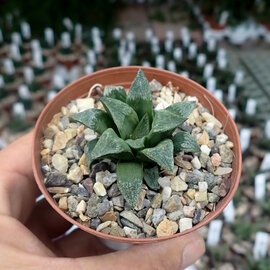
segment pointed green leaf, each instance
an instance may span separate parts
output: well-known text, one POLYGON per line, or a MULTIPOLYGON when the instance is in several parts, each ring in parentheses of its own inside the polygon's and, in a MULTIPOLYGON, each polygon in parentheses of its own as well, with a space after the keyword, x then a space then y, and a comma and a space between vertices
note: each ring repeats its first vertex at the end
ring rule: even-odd
POLYGON ((97 159, 108 157, 113 158, 127 160, 132 160, 134 157, 130 148, 126 142, 122 139, 118 137, 114 130, 110 128, 105 131, 100 137, 98 141, 92 151, 87 151, 85 152, 87 160, 91 163, 93 161, 97 159))
POLYGON ((145 145, 150 146, 151 146, 155 145, 163 139, 170 137, 174 131, 177 127, 184 123, 185 119, 177 115, 166 110, 160 110, 155 112, 155 114, 152 125, 152 128, 146 139, 145 145))
POLYGON ((151 148, 147 148, 140 151, 140 153, 144 155, 151 160, 155 162, 164 169, 167 170, 173 171, 174 167, 173 148, 173 143, 170 139, 166 139, 158 144, 157 146, 151 148))
POLYGON ((145 147, 144 143, 145 137, 137 139, 134 140, 130 139, 124 141, 130 146, 130 147, 137 150, 139 149, 143 149, 145 147))
POLYGON ((158 180, 159 176, 159 170, 157 166, 152 167, 154 168, 145 168, 144 171, 144 179, 149 187, 154 190, 158 190, 159 188, 158 180))
POLYGON ((133 133, 132 136, 133 139, 137 139, 141 138, 145 136, 149 133, 150 129, 150 123, 149 119, 148 114, 145 114, 138 124, 133 133))
POLYGON ((196 105, 196 102, 194 101, 185 101, 181 102, 175 103, 166 108, 166 110, 172 113, 176 114, 180 116, 184 119, 187 119, 192 111, 193 111, 196 105))
POLYGON ((132 83, 132 84, 129 90, 126 101, 136 112, 140 120, 146 113, 147 113, 150 120, 152 120, 153 110, 152 99, 152 95, 148 81, 141 69, 139 69, 139 70, 136 77, 132 83))
POLYGON ((174 152, 177 153, 181 151, 188 152, 200 152, 200 148, 196 140, 190 133, 186 132, 179 132, 175 134, 172 139, 173 140, 174 148, 174 152))
POLYGON ((138 163, 124 163, 118 162, 117 167, 117 184, 122 195, 129 205, 134 209, 138 200, 139 194, 141 190, 142 185, 143 173, 143 168, 142 164, 138 163))
POLYGON ((117 127, 117 128, 122 139, 124 139, 129 138, 132 133, 137 125, 139 121, 138 117, 136 113, 130 106, 123 102, 119 100, 111 98, 103 97, 100 100, 104 106, 106 110, 112 118, 117 127))
POLYGON ((124 87, 120 86, 110 86, 106 85, 104 89, 104 96, 107 97, 116 99, 121 101, 126 102, 126 96, 127 98, 126 92, 124 87))
POLYGON ((112 120, 107 113, 101 110, 93 108, 94 109, 89 109, 76 114, 71 115, 70 117, 73 121, 77 121, 100 134, 102 134, 105 130, 109 128, 114 127, 114 124, 112 120))
POLYGON ((93 140, 92 140, 87 143, 84 148, 84 154, 85 152, 87 166, 90 167, 92 161, 91 158, 91 154, 97 142, 98 142, 98 138, 93 140))

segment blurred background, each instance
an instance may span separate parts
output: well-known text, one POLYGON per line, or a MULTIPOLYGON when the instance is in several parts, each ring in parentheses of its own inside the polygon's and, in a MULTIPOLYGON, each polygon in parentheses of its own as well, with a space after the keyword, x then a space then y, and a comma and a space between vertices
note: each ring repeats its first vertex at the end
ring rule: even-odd
POLYGON ((169 70, 190 78, 200 83, 216 96, 226 106, 237 123, 241 138, 243 158, 243 170, 239 188, 235 196, 222 215, 199 231, 207 241, 207 253, 189 269, 213 269, 224 270, 243 269, 266 270, 270 269, 270 196, 269 172, 270 168, 270 49, 270 1, 264 0, 228 0, 218 1, 204 0, 168 1, 156 0, 88 1, 64 0, 58 1, 0 0, 0 149, 4 148, 12 141, 31 129, 44 106, 67 84, 82 76, 107 67, 137 65, 151 66, 169 70))

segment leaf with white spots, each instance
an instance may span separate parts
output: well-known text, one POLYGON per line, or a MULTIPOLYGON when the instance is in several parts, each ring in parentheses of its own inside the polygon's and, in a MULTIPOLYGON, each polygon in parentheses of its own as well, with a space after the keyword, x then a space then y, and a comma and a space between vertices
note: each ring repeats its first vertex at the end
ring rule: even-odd
POLYGON ((117 171, 117 184, 122 195, 129 205, 133 208, 135 208, 141 190, 143 177, 143 168, 142 164, 138 163, 128 162, 123 163, 118 161, 116 173, 117 171))
POLYGON ((126 99, 127 95, 124 87, 120 86, 111 86, 107 85, 109 86, 105 86, 104 91, 104 96, 106 97, 113 98, 119 100, 123 102, 126 102, 126 99))
POLYGON ((173 148, 173 142, 169 139, 167 139, 162 141, 156 146, 151 148, 147 148, 140 151, 139 150, 139 155, 142 155, 153 161, 163 168, 163 169, 172 171, 173 172, 174 167, 173 148))
POLYGON ((174 152, 177 153, 181 151, 188 152, 200 152, 200 148, 196 140, 190 133, 186 132, 179 132, 175 134, 172 139, 173 140, 174 148, 174 152))
POLYGON ((186 120, 194 109, 195 109, 196 103, 195 101, 185 101, 181 102, 175 103, 166 108, 166 110, 179 116, 186 120))
POLYGON ((159 188, 158 177, 159 179, 159 171, 158 166, 155 166, 151 168, 145 168, 144 171, 144 179, 148 186, 149 187, 154 190, 158 190, 159 188))
POLYGON ((153 110, 152 99, 152 95, 148 81, 141 69, 139 69, 139 70, 136 77, 132 83, 132 84, 129 90, 126 101, 136 112, 140 120, 145 114, 148 114, 149 119, 152 120, 153 110))
POLYGON ((89 109, 76 114, 71 115, 70 117, 73 121, 77 121, 100 134, 102 134, 106 129, 114 127, 114 124, 112 120, 109 115, 105 112, 101 110, 93 108, 94 109, 89 109))

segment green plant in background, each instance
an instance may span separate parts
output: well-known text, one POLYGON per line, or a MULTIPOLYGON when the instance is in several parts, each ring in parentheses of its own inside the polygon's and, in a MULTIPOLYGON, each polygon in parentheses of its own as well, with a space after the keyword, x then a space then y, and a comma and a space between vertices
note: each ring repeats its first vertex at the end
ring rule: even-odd
POLYGON ((71 119, 81 123, 98 133, 100 137, 87 143, 84 150, 88 165, 91 166, 92 162, 99 159, 108 158, 117 161, 117 182, 122 195, 131 207, 135 207, 141 190, 143 179, 151 189, 157 189, 159 170, 157 165, 166 170, 173 171, 174 167, 174 155, 181 151, 190 152, 199 152, 200 149, 195 139, 189 133, 181 131, 176 133, 176 129, 184 123, 195 106, 195 102, 183 102, 175 103, 163 110, 154 111, 152 103, 152 95, 148 81, 140 69, 131 86, 128 95, 122 86, 105 86, 104 91, 104 96, 99 98, 105 109, 105 111, 94 108, 72 115, 71 119))
POLYGON ((248 254, 245 256, 247 261, 247 265, 239 268, 241 269, 239 270, 269 270, 270 260, 270 258, 260 258, 260 260, 255 260, 251 254, 248 254))

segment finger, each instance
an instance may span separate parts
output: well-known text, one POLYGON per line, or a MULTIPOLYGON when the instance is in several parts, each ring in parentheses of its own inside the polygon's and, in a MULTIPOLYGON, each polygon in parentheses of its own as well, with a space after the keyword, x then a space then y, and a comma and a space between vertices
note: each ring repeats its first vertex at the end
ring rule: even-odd
POLYGON ((28 217, 35 203, 35 199, 39 193, 39 191, 33 177, 31 162, 31 145, 33 133, 31 132, 16 141, 0 152, 0 169, 1 173, 0 190, 0 214, 10 215, 24 222, 28 217))
POLYGON ((55 238, 63 234, 70 228, 72 224, 71 223, 67 221, 54 210, 48 203, 45 199, 44 199, 36 203, 36 204, 29 218, 25 224, 25 226, 31 230, 36 236, 40 236, 41 234, 45 234, 51 239, 55 238))
MULTIPOLYGON (((112 266, 117 266, 117 270, 128 269, 130 270, 135 269, 168 269, 172 270, 177 269, 183 269, 196 261, 205 251, 204 241, 199 234, 194 232, 178 238, 157 243, 152 244, 138 245, 126 250, 95 257, 88 257, 78 258, 71 260, 66 260, 66 269, 72 269, 73 266, 83 270, 92 269, 98 270, 105 269, 112 269, 112 266)), ((62 259, 59 263, 63 263, 62 259)))
POLYGON ((70 257, 72 258, 97 255, 105 254, 113 251, 106 247, 105 247, 98 238, 87 233, 79 229, 76 229, 71 233, 67 236, 64 237, 60 239, 55 242, 56 247, 60 252, 62 254, 66 257, 70 257))

